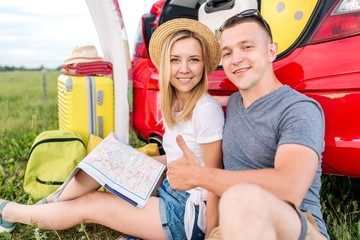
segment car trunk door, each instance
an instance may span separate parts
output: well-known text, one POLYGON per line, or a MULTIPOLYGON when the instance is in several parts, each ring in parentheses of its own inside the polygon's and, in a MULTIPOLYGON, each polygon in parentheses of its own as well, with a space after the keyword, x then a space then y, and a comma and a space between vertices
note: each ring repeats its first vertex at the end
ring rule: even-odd
POLYGON ((324 2, 323 0, 309 0, 305 1, 299 0, 285 0, 281 1, 275 0, 262 0, 260 8, 262 15, 270 25, 272 31, 274 42, 278 43, 278 59, 283 57, 290 53, 297 47, 302 44, 303 40, 309 37, 311 30, 318 19, 319 11, 320 13, 324 2))
POLYGON ((129 143, 129 112, 131 108, 132 99, 131 97, 132 93, 131 84, 128 77, 128 72, 130 69, 130 54, 128 41, 124 23, 120 8, 117 0, 86 0, 87 5, 98 35, 105 59, 113 64, 114 96, 115 100, 114 107, 114 126, 116 138, 125 143, 129 143))

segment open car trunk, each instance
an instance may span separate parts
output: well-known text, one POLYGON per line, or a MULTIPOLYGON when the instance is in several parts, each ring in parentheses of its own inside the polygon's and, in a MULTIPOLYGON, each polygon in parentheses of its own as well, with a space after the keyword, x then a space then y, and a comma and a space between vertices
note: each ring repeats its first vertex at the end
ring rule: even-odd
POLYGON ((114 94, 114 125, 116 137, 121 141, 125 143, 129 143, 129 112, 131 109, 132 98, 131 83, 128 78, 128 72, 130 68, 130 63, 129 46, 125 28, 121 12, 117 0, 104 0, 100 1, 94 0, 86 0, 89 10, 95 25, 104 55, 104 59, 111 62, 113 66, 114 94))

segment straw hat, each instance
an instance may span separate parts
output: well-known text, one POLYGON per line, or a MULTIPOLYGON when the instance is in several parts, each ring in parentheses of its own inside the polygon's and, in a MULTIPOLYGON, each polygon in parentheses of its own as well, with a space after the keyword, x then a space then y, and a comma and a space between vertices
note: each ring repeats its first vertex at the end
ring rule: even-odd
POLYGON ((209 66, 209 74, 215 70, 218 66, 220 61, 220 53, 219 44, 215 36, 209 28, 205 25, 198 21, 186 18, 177 18, 166 22, 160 25, 154 32, 151 37, 149 47, 149 51, 150 57, 155 66, 159 69, 161 56, 162 48, 166 39, 172 34, 178 31, 183 30, 187 30, 195 33, 203 37, 207 46, 206 47, 210 65, 209 66))
POLYGON ((98 56, 97 50, 95 46, 91 45, 86 45, 88 46, 77 47, 76 46, 72 52, 71 57, 65 60, 64 63, 66 65, 75 63, 84 62, 103 61, 103 58, 98 56))

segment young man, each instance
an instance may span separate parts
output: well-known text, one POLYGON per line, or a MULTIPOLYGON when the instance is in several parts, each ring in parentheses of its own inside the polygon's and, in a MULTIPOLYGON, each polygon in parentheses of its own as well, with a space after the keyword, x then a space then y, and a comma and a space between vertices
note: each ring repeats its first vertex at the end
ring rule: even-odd
POLYGON ((277 44, 272 42, 272 35, 269 26, 256 10, 251 9, 236 15, 226 21, 220 28, 220 46, 223 68, 228 78, 240 89, 230 97, 227 107, 227 113, 223 136, 223 153, 224 169, 201 168, 196 163, 194 155, 187 147, 181 136, 177 137, 178 144, 184 153, 184 157, 168 165, 168 175, 172 188, 182 190, 198 187, 202 187, 220 196, 220 231, 223 239, 323 239, 329 238, 322 216, 319 195, 321 184, 321 158, 324 147, 324 117, 322 109, 317 102, 282 84, 274 74, 272 63, 277 56, 277 44))

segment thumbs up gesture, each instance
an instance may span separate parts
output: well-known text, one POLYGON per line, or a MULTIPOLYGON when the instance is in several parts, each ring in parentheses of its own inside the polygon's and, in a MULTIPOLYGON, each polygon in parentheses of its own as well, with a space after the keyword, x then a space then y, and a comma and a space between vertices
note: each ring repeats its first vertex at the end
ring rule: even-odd
POLYGON ((180 135, 176 137, 176 141, 183 153, 182 157, 168 164, 168 168, 167 175, 169 179, 170 184, 173 189, 180 190, 188 190, 197 187, 196 183, 193 176, 195 176, 197 168, 200 167, 199 162, 196 157, 194 153, 188 148, 183 138, 180 135))

